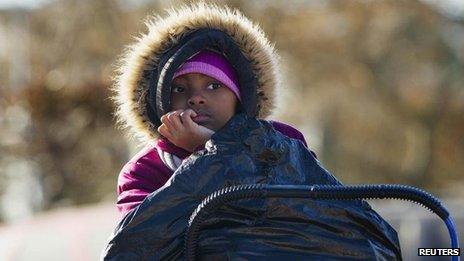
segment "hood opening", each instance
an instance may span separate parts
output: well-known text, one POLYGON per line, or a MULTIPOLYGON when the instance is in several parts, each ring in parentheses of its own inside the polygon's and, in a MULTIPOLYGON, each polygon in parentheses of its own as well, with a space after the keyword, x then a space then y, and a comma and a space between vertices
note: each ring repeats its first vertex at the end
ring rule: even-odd
POLYGON ((238 78, 242 101, 238 110, 252 117, 256 117, 258 112, 257 107, 257 79, 251 67, 250 61, 246 58, 238 46, 230 36, 221 30, 213 29, 199 29, 181 38, 178 43, 163 54, 160 59, 159 66, 153 69, 150 76, 146 107, 149 120, 156 126, 161 126, 160 117, 171 110, 171 103, 170 99, 171 89, 171 83, 174 74, 181 65, 188 59, 197 53, 204 49, 210 49, 224 55, 236 71, 238 78))

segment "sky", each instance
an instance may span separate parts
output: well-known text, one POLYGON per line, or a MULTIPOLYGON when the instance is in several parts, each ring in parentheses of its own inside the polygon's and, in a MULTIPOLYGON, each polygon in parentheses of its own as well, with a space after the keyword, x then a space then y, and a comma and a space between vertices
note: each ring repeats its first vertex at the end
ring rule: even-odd
POLYGON ((458 17, 462 19, 464 18, 464 0, 420 0, 423 2, 431 4, 435 6, 447 15, 449 15, 454 17, 458 17))
MULTIPOLYGON (((464 20, 464 0, 420 0, 423 2, 431 4, 438 8, 442 12, 446 15, 459 18, 464 20)), ((21 1, 15 0, 0 0, 0 10, 5 9, 19 8, 26 9, 31 9, 39 7, 53 0, 19 0, 21 1)), ((137 0, 137 2, 145 2, 148 0, 137 0)))
POLYGON ((51 2, 48 0, 20 0, 22 1, 14 0, 0 0, 0 9, 20 8, 30 9, 38 7, 42 5, 47 2, 51 2))

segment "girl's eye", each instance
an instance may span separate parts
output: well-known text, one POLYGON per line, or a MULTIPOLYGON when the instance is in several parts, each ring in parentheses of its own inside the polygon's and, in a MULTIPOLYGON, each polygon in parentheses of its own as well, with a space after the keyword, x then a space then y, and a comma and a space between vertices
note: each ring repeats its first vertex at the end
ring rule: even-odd
POLYGON ((212 83, 208 85, 207 88, 210 89, 214 89, 212 90, 217 89, 221 87, 221 84, 219 83, 212 83))
POLYGON ((184 88, 181 86, 173 86, 172 91, 172 92, 179 93, 184 92, 184 88))

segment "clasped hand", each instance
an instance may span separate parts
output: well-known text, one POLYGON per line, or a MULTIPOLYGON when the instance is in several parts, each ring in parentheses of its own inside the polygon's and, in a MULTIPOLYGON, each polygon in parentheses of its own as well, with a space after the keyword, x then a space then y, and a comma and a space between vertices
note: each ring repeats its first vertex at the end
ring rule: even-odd
POLYGON ((160 118, 162 125, 157 128, 158 132, 165 137, 175 145, 191 152, 192 152, 199 146, 204 144, 214 133, 214 131, 198 124, 191 119, 196 116, 196 112, 191 109, 187 109, 185 110, 177 110, 169 112, 164 115, 160 118))

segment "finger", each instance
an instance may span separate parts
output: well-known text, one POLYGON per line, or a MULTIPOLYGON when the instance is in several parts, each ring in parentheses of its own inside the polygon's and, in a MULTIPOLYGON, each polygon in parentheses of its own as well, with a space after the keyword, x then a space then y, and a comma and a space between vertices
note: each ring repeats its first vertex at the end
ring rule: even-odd
POLYGON ((197 114, 196 112, 191 109, 187 109, 179 116, 181 116, 183 123, 186 128, 190 128, 190 129, 196 126, 197 125, 192 119, 193 116, 194 118, 197 114))
POLYGON ((161 124, 163 125, 160 125, 157 129, 160 134, 165 137, 169 139, 173 137, 172 136, 170 132, 169 131, 169 130, 165 124, 161 124))
POLYGON ((174 127, 169 117, 169 115, 173 113, 175 111, 170 111, 172 112, 169 112, 163 115, 160 119, 160 121, 164 124, 165 124, 168 129, 173 129, 174 127))
POLYGON ((160 121, 164 124, 167 122, 168 118, 166 117, 172 112, 167 112, 167 113, 163 115, 160 117, 160 121))
POLYGON ((176 110, 169 114, 167 117, 173 128, 177 130, 183 128, 183 126, 181 121, 180 114, 184 111, 182 110, 176 110))

